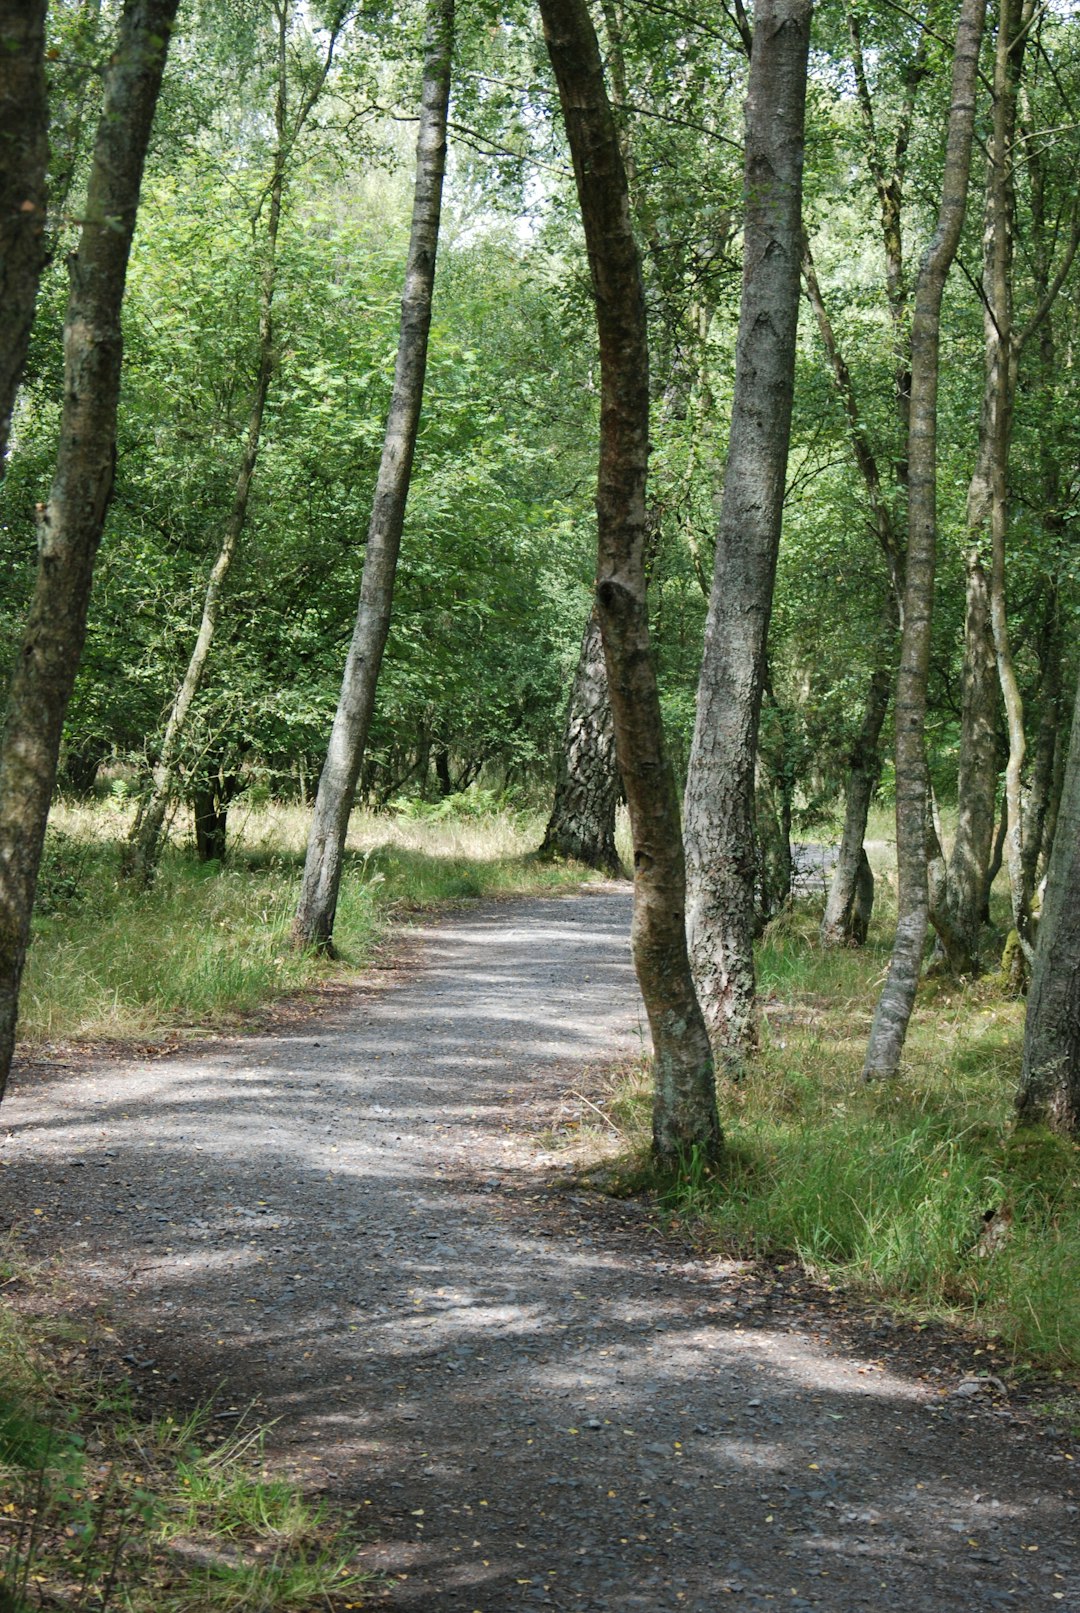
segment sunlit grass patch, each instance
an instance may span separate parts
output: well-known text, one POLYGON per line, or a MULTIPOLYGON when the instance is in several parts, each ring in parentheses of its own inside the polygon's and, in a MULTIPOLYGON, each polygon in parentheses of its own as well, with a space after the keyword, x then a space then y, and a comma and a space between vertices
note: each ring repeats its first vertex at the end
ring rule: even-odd
POLYGON ((392 916, 403 911, 486 896, 537 893, 577 886, 588 873, 579 867, 538 861, 534 853, 544 830, 540 818, 481 801, 435 816, 353 813, 335 927, 336 965, 304 955, 292 945, 291 932, 310 814, 297 807, 270 804, 256 809, 239 803, 230 815, 231 849, 227 863, 198 864, 179 822, 150 892, 139 891, 121 877, 121 857, 130 821, 130 808, 113 800, 96 806, 58 806, 53 815, 21 999, 20 1038, 24 1041, 144 1037, 180 1027, 230 1025, 280 997, 367 962, 392 916))
MULTIPOLYGON (((1024 1003, 1003 995, 996 975, 958 984, 941 979, 923 981, 908 1036, 902 1073, 896 1080, 867 1086, 860 1078, 867 1031, 887 960, 888 928, 883 924, 867 949, 822 949, 817 940, 818 910, 799 907, 768 931, 757 953, 763 1014, 762 1047, 735 1079, 720 1078, 719 1106, 726 1139, 725 1157, 715 1174, 689 1170, 680 1182, 661 1184, 667 1204, 696 1222, 704 1242, 741 1258, 796 1256, 810 1269, 899 1304, 986 1330, 1023 1356, 1071 1371, 1080 1367, 1080 1146, 1040 1131, 1015 1131, 1012 1101, 1018 1078, 1024 1003)), ((637 1079, 624 1088, 624 1102, 637 1106, 639 1147, 647 1147, 648 1088, 637 1079)))

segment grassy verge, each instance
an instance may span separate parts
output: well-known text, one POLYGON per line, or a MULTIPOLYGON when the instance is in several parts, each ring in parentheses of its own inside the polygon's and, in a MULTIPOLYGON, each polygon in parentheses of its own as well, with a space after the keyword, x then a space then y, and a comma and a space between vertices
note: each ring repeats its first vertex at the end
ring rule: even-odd
POLYGON ((130 812, 121 804, 57 807, 52 817, 21 1001, 20 1039, 28 1043, 73 1039, 149 1037, 177 1027, 226 1025, 285 994, 364 965, 391 917, 403 910, 481 896, 555 890, 582 882, 582 869, 540 862, 532 854, 543 828, 533 816, 503 811, 472 812, 466 796, 452 815, 405 816, 354 814, 334 934, 340 957, 336 967, 297 952, 289 941, 309 816, 291 807, 237 808, 229 821, 236 840, 228 863, 199 865, 190 851, 170 846, 152 892, 135 891, 119 877, 130 812))
MULTIPOLYGON (((294 1485, 264 1472, 258 1430, 216 1438, 208 1411, 180 1421, 168 1415, 140 1422, 120 1395, 106 1393, 79 1373, 74 1341, 56 1319, 29 1319, 6 1305, 0 1317, 0 1604, 5 1613, 49 1607, 139 1613, 300 1613, 318 1609, 331 1613, 361 1605, 365 1579, 356 1566, 357 1536, 344 1516, 306 1499, 294 1485)), ((33 1283, 32 1274, 0 1264, 3 1282, 33 1283)))
MULTIPOLYGON (((1015 1130, 1012 1109, 1022 1037, 1023 1003, 1005 996, 993 975, 967 986, 924 982, 910 1030, 904 1072, 892 1083, 866 1087, 859 1078, 870 1017, 887 959, 889 924, 881 919, 866 951, 823 952, 816 941, 819 913, 807 907, 772 926, 757 961, 765 1016, 762 1050, 740 1081, 722 1081, 719 1099, 727 1146, 723 1165, 712 1178, 690 1170, 678 1184, 664 1187, 664 1203, 712 1247, 743 1257, 797 1257, 810 1269, 902 1307, 976 1328, 1025 1359, 1072 1377, 1080 1370, 1080 1145, 1041 1130, 1015 1130)), ((630 1148, 619 1174, 640 1170, 648 1145, 649 1081, 637 1070, 613 1092, 604 1110, 630 1148)))

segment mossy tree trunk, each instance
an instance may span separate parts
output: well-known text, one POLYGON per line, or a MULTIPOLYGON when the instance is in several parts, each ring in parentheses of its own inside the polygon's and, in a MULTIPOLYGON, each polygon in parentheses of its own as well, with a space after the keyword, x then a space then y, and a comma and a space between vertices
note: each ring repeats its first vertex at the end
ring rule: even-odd
POLYGON ((71 260, 71 285, 64 327, 64 385, 57 460, 49 498, 38 510, 38 564, 34 591, 13 675, 0 751, 0 1097, 6 1084, 14 1045, 19 991, 47 817, 56 775, 63 723, 83 645, 94 564, 113 486, 117 411, 122 362, 121 308, 146 152, 178 0, 127 0, 121 15, 116 46, 105 72, 104 104, 97 131, 79 245, 71 260))
POLYGON ((597 601, 604 645, 618 761, 628 802, 634 850, 633 957, 652 1032, 654 1051, 653 1150, 660 1164, 674 1167, 694 1153, 709 1161, 721 1150, 712 1057, 688 962, 685 927, 685 873, 673 772, 666 751, 648 624, 645 491, 649 441, 649 374, 644 293, 620 143, 607 95, 596 36, 585 0, 541 0, 541 12, 572 154, 594 292, 601 365, 601 430, 597 498, 598 534, 597 601))
POLYGON ((48 107, 44 65, 46 0, 0 0, 0 477, 4 470, 11 416, 28 349, 39 281, 47 256, 45 236, 48 151, 48 107))
POLYGON ((615 846, 615 827, 620 785, 615 753, 615 740, 598 609, 594 603, 587 620, 568 706, 553 807, 539 855, 572 857, 604 873, 617 876, 621 868, 615 846))

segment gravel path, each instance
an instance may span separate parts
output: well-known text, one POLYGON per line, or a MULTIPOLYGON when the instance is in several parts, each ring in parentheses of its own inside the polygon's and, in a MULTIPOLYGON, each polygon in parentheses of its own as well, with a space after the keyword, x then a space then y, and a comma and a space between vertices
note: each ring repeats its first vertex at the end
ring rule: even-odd
POLYGON ((0 1214, 34 1251, 59 1254, 75 1303, 107 1313, 135 1390, 153 1405, 202 1397, 221 1384, 223 1418, 256 1402, 280 1458, 314 1485, 359 1508, 371 1541, 366 1561, 389 1576, 374 1602, 414 1613, 524 1613, 525 1609, 712 1613, 719 1608, 1079 1609, 1077 1463, 1057 1432, 1036 1426, 974 1376, 972 1345, 912 1346, 907 1330, 876 1317, 850 1319, 792 1272, 762 1273, 693 1258, 652 1229, 648 1208, 566 1189, 542 1137, 592 1068, 639 1051, 643 1040, 628 953, 629 894, 612 885, 577 896, 486 905, 412 930, 403 963, 372 975, 343 1006, 281 1032, 196 1046, 158 1060, 24 1068, 4 1106, 0 1214))

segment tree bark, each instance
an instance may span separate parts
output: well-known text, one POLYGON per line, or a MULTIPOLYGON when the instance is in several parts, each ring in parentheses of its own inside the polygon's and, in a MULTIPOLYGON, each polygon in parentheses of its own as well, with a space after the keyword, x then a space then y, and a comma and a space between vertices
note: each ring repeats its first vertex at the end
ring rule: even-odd
POLYGON ((801 250, 801 191, 807 63, 811 15, 811 0, 759 0, 755 16, 746 116, 744 267, 729 448, 684 807, 687 864, 688 936, 694 975, 713 1040, 735 1058, 754 1044, 754 774, 766 644, 780 532, 791 419, 801 250))
POLYGON ((615 740, 598 609, 594 603, 585 628, 567 712, 553 807, 540 850, 541 857, 571 857, 613 877, 621 872, 615 844, 616 816, 620 787, 615 751, 615 740))
POLYGON ((11 416, 28 349, 40 277, 47 258, 45 233, 48 150, 48 110, 44 63, 46 0, 0 0, 0 332, 0 478, 4 473, 11 416))
POLYGON ((153 768, 151 790, 133 826, 127 870, 144 888, 152 884, 160 858, 165 822, 175 791, 187 720, 206 671, 223 602, 225 585, 245 529, 249 499, 261 442, 263 417, 276 365, 274 307, 277 273, 277 248, 289 155, 307 120, 329 72, 344 9, 340 8, 320 74, 300 105, 291 131, 288 126, 287 44, 289 12, 286 0, 276 0, 274 10, 277 27, 277 69, 274 118, 275 148, 267 199, 267 229, 260 289, 257 372, 231 506, 216 559, 209 574, 198 633, 183 677, 172 702, 164 733, 153 768))
POLYGON ((19 991, 47 816, 55 779, 63 722, 83 644, 94 562, 113 484, 117 409, 122 360, 121 307, 145 156, 178 0, 127 0, 120 21, 116 48, 106 70, 104 106, 98 128, 79 245, 70 263, 71 286, 64 328, 64 389, 57 461, 49 501, 37 511, 38 567, 34 592, 12 681, 0 751, 0 1097, 5 1087, 13 1050, 19 991))
MULTIPOLYGON (((984 916, 987 877, 994 846, 998 768, 998 686, 990 619, 990 592, 978 545, 970 547, 966 561, 966 601, 957 800, 957 827, 938 902, 932 903, 931 914, 949 972, 954 976, 975 975, 979 969, 979 939, 984 916)), ((978 471, 971 486, 974 490, 980 477, 978 471)), ((984 460, 984 446, 981 441, 979 459, 984 460)))
POLYGON ((858 946, 865 944, 873 902, 874 879, 864 847, 867 818, 881 770, 879 743, 891 693, 892 666, 883 660, 872 673, 862 724, 851 754, 845 796, 845 816, 839 851, 820 932, 823 946, 849 945, 858 946))
POLYGON ((979 56, 986 0, 963 0, 957 31, 941 202, 935 233, 920 268, 916 286, 911 348, 911 392, 908 458, 908 536, 904 618, 896 699, 896 796, 898 895, 897 929, 888 974, 875 1011, 863 1072, 866 1080, 897 1073, 917 987, 928 922, 928 784, 925 749, 925 716, 936 549, 937 407, 941 306, 946 280, 958 246, 967 202, 979 56))
POLYGON ((597 602, 603 636, 618 761, 627 797, 634 845, 633 957, 652 1032, 654 1052, 653 1152, 662 1166, 675 1166, 694 1154, 709 1161, 721 1147, 711 1052, 687 957, 685 925, 685 873, 673 773, 667 756, 649 634, 644 553, 646 538, 645 486, 649 443, 649 367, 643 287, 618 136, 607 97, 597 41, 585 0, 540 0, 545 34, 558 87, 573 161, 592 278, 601 360, 601 430, 597 499, 598 533, 597 602))
POLYGON ((454 0, 429 0, 413 210, 395 374, 365 553, 358 609, 337 708, 317 791, 293 936, 297 944, 330 951, 349 820, 370 727, 380 666, 389 630, 395 576, 422 403, 444 177, 454 34, 454 0))
MULTIPOLYGON (((995 53, 993 131, 988 154, 983 255, 984 334, 984 381, 975 469, 969 486, 967 517, 969 536, 957 831, 949 864, 943 909, 932 914, 952 974, 977 974, 984 888, 993 845, 998 767, 997 716, 998 686, 1004 692, 1009 719, 1010 757, 1019 743, 1022 764, 1023 719, 1004 620, 1004 554, 1008 453, 1016 366, 1012 335, 1013 148, 1017 115, 1016 79, 1023 58, 1029 0, 1000 0, 995 53), (991 558, 989 578, 982 560, 988 537, 991 558)), ((1019 831, 1019 768, 1010 760, 1005 797, 1012 813, 1006 845, 1019 831)), ((1017 911, 1027 912, 1027 903, 1021 900, 1017 911)))
POLYGON ((1021 1080, 1016 1102, 1020 1119, 1026 1122, 1044 1120, 1057 1129, 1074 1134, 1080 1133, 1080 686, 1078 682, 1066 771, 1037 941, 1027 1005, 1021 1080))

